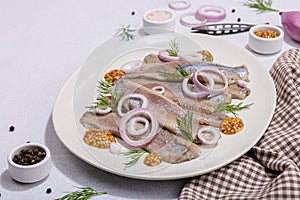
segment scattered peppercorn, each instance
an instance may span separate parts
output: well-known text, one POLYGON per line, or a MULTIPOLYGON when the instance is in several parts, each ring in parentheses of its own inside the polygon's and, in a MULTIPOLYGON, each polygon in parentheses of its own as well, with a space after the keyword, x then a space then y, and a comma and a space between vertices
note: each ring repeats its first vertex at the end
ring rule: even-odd
POLYGON ((135 15, 135 12, 133 11, 132 10, 131 15, 135 15))
POLYGON ((241 20, 241 18, 237 18, 237 22, 240 22, 241 20))
POLYGON ((235 13, 236 10, 234 9, 233 8, 231 12, 234 13, 235 13))
POLYGON ((9 129, 10 132, 12 132, 16 129, 15 128, 14 126, 10 126, 9 129))
POLYGON ((30 143, 30 141, 25 142, 28 143, 30 143))
POLYGON ((51 188, 47 188, 46 191, 47 194, 49 194, 53 191, 52 190, 51 188))
POLYGON ((21 165, 32 165, 38 163, 43 160, 46 156, 46 152, 42 149, 36 147, 34 148, 25 148, 21 150, 19 154, 14 155, 13 160, 14 163, 21 165))

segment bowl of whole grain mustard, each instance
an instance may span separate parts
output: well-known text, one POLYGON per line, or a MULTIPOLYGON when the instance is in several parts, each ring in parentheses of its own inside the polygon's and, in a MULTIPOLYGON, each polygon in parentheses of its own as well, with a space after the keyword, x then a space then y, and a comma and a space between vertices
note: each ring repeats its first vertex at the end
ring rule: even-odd
POLYGON ((282 29, 276 26, 272 25, 257 25, 252 27, 249 31, 249 47, 255 52, 262 54, 273 54, 281 50, 283 42, 284 33, 282 29))

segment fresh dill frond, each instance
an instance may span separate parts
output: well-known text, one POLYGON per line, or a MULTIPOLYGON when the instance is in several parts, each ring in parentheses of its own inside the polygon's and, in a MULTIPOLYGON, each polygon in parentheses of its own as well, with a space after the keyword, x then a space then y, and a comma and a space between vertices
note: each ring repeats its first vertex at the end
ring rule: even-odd
POLYGON ((130 159, 130 160, 122 164, 126 165, 125 166, 125 169, 130 167, 136 164, 141 157, 143 155, 147 152, 146 151, 141 149, 131 149, 125 152, 119 153, 122 155, 126 156, 126 158, 130 159))
POLYGON ((90 187, 76 187, 80 189, 80 191, 77 191, 67 194, 60 198, 55 199, 57 200, 87 200, 96 195, 108 194, 106 193, 108 192, 99 192, 95 190, 90 187))
POLYGON ((189 73, 184 69, 180 66, 179 65, 176 69, 176 71, 174 73, 164 72, 163 71, 159 72, 161 76, 165 77, 166 78, 176 79, 179 78, 191 78, 191 74, 189 73))
POLYGON ((113 86, 112 84, 106 81, 102 80, 100 81, 98 81, 97 90, 99 93, 104 94, 109 94, 109 88, 113 86))
POLYGON ((171 49, 166 49, 166 50, 169 55, 169 56, 173 56, 174 57, 178 56, 179 49, 180 45, 179 47, 179 42, 174 39, 175 40, 171 40, 169 44, 170 48, 171 49))
POLYGON ((123 24, 122 27, 116 30, 115 36, 117 37, 121 37, 122 40, 126 40, 128 41, 134 39, 135 37, 132 33, 136 31, 136 30, 131 28, 130 25, 124 26, 123 24))
POLYGON ((188 113, 181 119, 177 119, 177 124, 180 130, 183 134, 182 135, 183 138, 192 142, 195 142, 193 136, 192 122, 193 120, 193 112, 188 111, 188 113))
POLYGON ((246 0, 244 3, 244 5, 250 8, 257 9, 255 10, 259 13, 270 12, 280 12, 279 10, 275 9, 272 8, 272 5, 273 1, 271 0, 246 0))
POLYGON ((251 104, 252 106, 253 104, 254 103, 243 105, 242 106, 243 102, 241 102, 237 104, 233 104, 223 103, 219 104, 217 108, 216 107, 214 112, 220 112, 225 111, 231 113, 237 118, 238 117, 238 113, 237 115, 236 111, 240 111, 241 110, 250 108, 251 104))
POLYGON ((178 66, 176 69, 178 73, 179 72, 183 77, 187 78, 191 78, 191 73, 188 73, 185 69, 184 70, 182 66, 178 66))
POLYGON ((91 110, 93 110, 99 107, 104 106, 111 107, 111 105, 107 99, 108 98, 104 96, 103 97, 100 93, 101 97, 99 100, 92 102, 92 105, 91 106, 87 106, 85 107, 91 110))
POLYGON ((112 99, 112 107, 110 107, 114 110, 115 110, 119 102, 122 97, 123 95, 124 97, 124 92, 120 93, 118 92, 116 88, 112 91, 111 95, 112 99))

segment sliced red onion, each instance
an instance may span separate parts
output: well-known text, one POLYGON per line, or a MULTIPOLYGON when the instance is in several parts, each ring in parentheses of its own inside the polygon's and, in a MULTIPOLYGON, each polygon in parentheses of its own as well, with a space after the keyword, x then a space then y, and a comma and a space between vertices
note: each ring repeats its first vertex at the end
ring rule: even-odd
POLYGON ((133 93, 135 94, 129 94, 125 95, 120 99, 118 104, 117 107, 117 111, 119 115, 120 116, 122 117, 126 114, 122 112, 122 108, 124 103, 125 103, 125 101, 132 98, 136 98, 142 100, 142 105, 140 107, 144 108, 148 107, 148 100, 144 95, 140 94, 139 94, 133 93))
POLYGON ((124 73, 128 73, 134 71, 143 66, 143 62, 139 60, 132 60, 134 61, 130 61, 126 63, 119 68, 124 71, 126 72, 124 73))
POLYGON ((191 6, 191 2, 188 0, 171 0, 168 5, 171 9, 178 10, 184 10, 190 7, 191 6))
POLYGON ((226 18, 226 12, 224 8, 217 6, 209 5, 206 5, 202 6, 196 11, 195 16, 198 19, 203 20, 203 19, 208 21, 211 22, 215 22, 223 20, 226 18), (212 14, 213 13, 215 14, 212 14))
POLYGON ((198 62, 203 62, 204 57, 203 56, 202 54, 194 52, 190 53, 183 52, 179 52, 178 55, 181 59, 191 63, 198 62))
POLYGON ((193 27, 205 25, 207 22, 207 20, 205 19, 199 19, 195 18, 195 12, 194 14, 194 12, 189 12, 185 14, 183 14, 180 18, 180 23, 185 26, 189 27, 193 27), (199 21, 199 23, 195 23, 186 21, 186 17, 187 18, 192 16, 193 18, 194 16, 195 20, 199 21))
POLYGON ((110 107, 106 106, 99 106, 101 107, 97 107, 95 110, 95 113, 99 115, 102 115, 110 113, 112 110, 110 107))
POLYGON ((134 136, 138 136, 146 133, 149 128, 149 121, 144 117, 143 117, 138 116, 134 117, 128 121, 128 126, 127 130, 130 134, 134 136), (143 127, 139 129, 137 129, 137 124, 143 124, 143 127))
POLYGON ((157 91, 158 93, 163 95, 165 92, 165 88, 164 87, 159 85, 160 86, 156 86, 152 87, 153 92, 154 91, 157 91))
POLYGON ((122 117, 120 121, 119 128, 120 135, 124 142, 125 142, 132 147, 137 148, 143 147, 144 146, 150 143, 156 135, 158 131, 159 125, 158 121, 155 115, 148 109, 142 108, 137 108, 139 109, 135 109, 128 112, 122 117), (149 128, 146 134, 140 135, 139 136, 141 137, 137 138, 136 135, 131 135, 131 134, 128 130, 128 124, 130 120, 136 116, 140 116, 145 118, 149 120, 149 124, 150 124, 149 128), (128 136, 135 136, 136 140, 132 139, 133 138, 128 136))
POLYGON ((238 86, 243 87, 241 88, 246 88, 248 83, 247 82, 242 80, 238 80, 238 86))
POLYGON ((122 147, 119 143, 115 142, 111 142, 113 143, 110 143, 110 151, 112 154, 116 154, 121 153, 122 149, 122 147))
MULTIPOLYGON (((206 68, 204 69, 200 69, 194 72, 194 73, 192 78, 195 85, 200 89, 207 92, 211 95, 220 94, 224 93, 228 86, 228 81, 225 75, 220 71, 215 69, 206 68), (198 77, 198 73, 203 73, 202 75, 208 76, 202 72, 213 73, 214 73, 221 77, 223 79, 224 83, 224 87, 222 88, 214 89, 214 88, 210 86, 206 86, 199 82, 198 77)), ((211 84, 212 83, 208 84, 211 85, 211 84)))
POLYGON ((177 56, 170 56, 168 52, 166 50, 162 50, 160 51, 159 51, 158 55, 159 59, 163 60, 161 61, 171 62, 180 61, 181 59, 177 56))
POLYGON ((190 90, 189 89, 187 85, 188 85, 188 78, 185 78, 182 83, 182 89, 184 94, 188 97, 194 99, 201 99, 209 95, 210 94, 206 91, 193 92, 190 90))
POLYGON ((296 41, 300 42, 300 11, 291 11, 287 12, 282 12, 278 13, 281 15, 281 22, 284 28, 290 37, 296 41))
POLYGON ((208 126, 204 127, 203 127, 198 130, 197 135, 198 139, 204 144, 211 145, 216 144, 220 138, 221 135, 219 130, 215 128, 208 126))

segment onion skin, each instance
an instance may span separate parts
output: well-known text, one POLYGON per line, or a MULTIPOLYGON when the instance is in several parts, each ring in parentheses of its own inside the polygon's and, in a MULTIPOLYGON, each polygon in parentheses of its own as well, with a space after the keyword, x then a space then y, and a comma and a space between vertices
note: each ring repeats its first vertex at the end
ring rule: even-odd
POLYGON ((278 13, 281 15, 281 22, 284 28, 290 37, 294 40, 300 42, 300 11, 291 11, 287 12, 282 12, 278 13))

